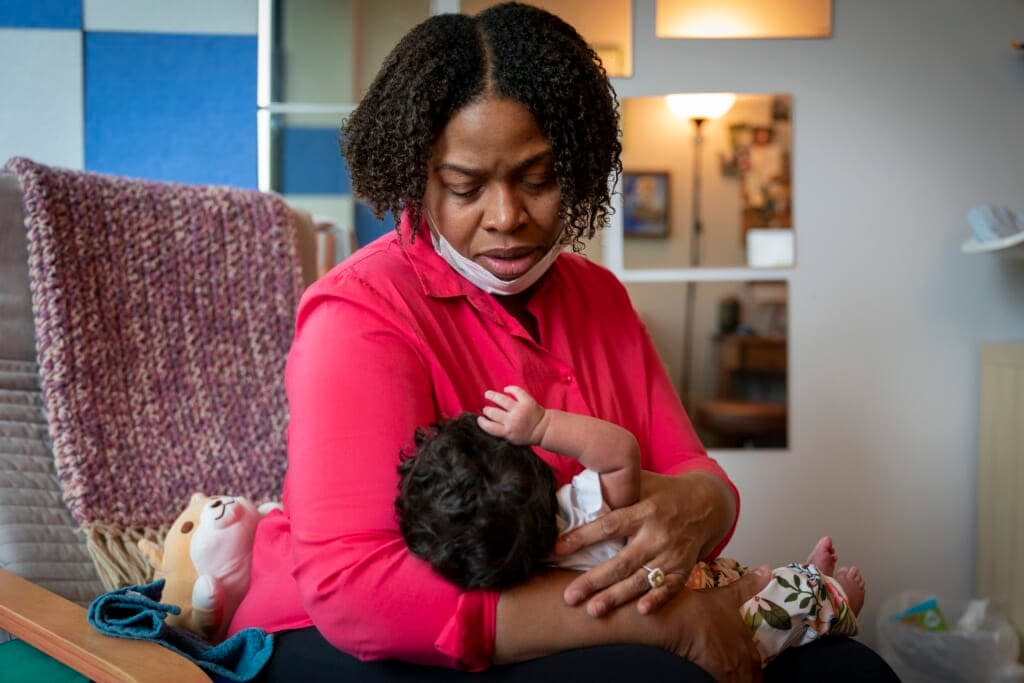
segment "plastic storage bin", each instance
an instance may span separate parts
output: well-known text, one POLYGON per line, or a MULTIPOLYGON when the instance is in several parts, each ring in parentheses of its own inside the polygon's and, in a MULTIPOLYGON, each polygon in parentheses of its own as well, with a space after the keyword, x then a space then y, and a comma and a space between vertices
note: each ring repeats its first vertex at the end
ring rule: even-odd
POLYGON ((885 600, 880 608, 878 620, 878 651, 905 683, 1010 683, 1024 681, 1024 668, 1017 664, 1019 649, 1018 635, 1005 616, 990 607, 972 630, 965 630, 958 625, 971 601, 937 597, 938 605, 948 627, 947 631, 929 632, 891 619, 892 615, 899 614, 935 595, 915 592, 903 592, 885 600))

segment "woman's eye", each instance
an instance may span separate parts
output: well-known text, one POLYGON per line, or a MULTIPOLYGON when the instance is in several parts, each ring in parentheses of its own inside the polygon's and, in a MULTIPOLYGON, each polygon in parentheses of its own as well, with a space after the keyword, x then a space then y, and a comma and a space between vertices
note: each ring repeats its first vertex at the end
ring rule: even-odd
POLYGON ((466 199, 471 197, 479 191, 479 187, 477 186, 467 188, 463 187, 452 187, 447 187, 448 192, 457 197, 466 199))
POLYGON ((535 191, 543 190, 549 186, 552 181, 552 177, 548 176, 534 176, 532 177, 528 177, 523 179, 522 183, 528 190, 535 191))

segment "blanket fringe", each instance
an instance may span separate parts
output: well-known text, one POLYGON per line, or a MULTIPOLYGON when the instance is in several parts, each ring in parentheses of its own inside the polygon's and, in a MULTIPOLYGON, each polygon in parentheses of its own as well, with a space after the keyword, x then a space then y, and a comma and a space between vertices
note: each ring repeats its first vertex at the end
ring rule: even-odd
POLYGON ((145 527, 122 527, 118 525, 98 523, 87 523, 80 528, 85 534, 87 550, 97 570, 98 575, 106 590, 110 591, 126 585, 144 584, 153 581, 155 570, 149 563, 138 546, 138 541, 144 538, 159 545, 163 544, 170 525, 155 528, 145 527))

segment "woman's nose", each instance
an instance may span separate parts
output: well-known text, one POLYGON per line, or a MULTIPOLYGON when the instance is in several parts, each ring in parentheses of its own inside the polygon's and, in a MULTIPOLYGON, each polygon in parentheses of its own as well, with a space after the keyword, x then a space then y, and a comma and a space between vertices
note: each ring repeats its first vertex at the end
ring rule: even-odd
POLYGON ((514 232, 526 224, 526 212, 522 199, 513 187, 503 184, 498 184, 490 194, 485 210, 484 223, 485 229, 501 232, 514 232))

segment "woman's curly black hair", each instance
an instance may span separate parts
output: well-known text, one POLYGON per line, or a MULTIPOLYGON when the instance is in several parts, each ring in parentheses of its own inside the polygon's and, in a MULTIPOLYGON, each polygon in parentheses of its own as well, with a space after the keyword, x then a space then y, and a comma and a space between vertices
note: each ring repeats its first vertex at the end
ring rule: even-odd
POLYGON ((559 215, 576 250, 606 224, 610 209, 609 177, 621 173, 618 104, 599 57, 570 25, 542 9, 517 3, 503 3, 473 16, 446 14, 434 16, 412 29, 392 50, 360 104, 342 126, 341 145, 349 166, 354 194, 371 204, 378 219, 390 210, 396 218, 405 207, 416 225, 419 219, 431 147, 454 114, 469 103, 491 94, 511 99, 528 108, 552 147, 561 200, 559 215))
POLYGON ((551 555, 558 534, 555 478, 549 466, 529 448, 483 432, 474 414, 466 413, 415 432, 415 452, 404 455, 399 467, 399 493, 395 504, 400 530, 411 553, 429 562, 438 573, 456 585, 466 588, 503 589, 527 579, 551 555))

